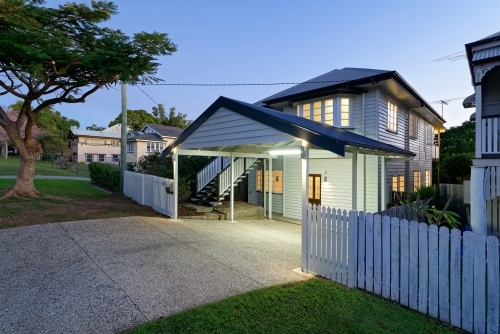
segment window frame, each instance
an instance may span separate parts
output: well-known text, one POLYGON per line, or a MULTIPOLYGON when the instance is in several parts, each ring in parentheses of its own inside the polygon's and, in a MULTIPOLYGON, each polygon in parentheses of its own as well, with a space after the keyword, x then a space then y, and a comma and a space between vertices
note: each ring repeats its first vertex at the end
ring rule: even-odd
POLYGON ((404 175, 393 175, 391 179, 391 191, 394 192, 402 193, 405 192, 405 179, 404 175), (396 184, 396 189, 394 189, 394 187, 396 184))
POLYGON ((387 130, 391 132, 396 133, 398 132, 398 108, 397 104, 393 103, 392 101, 388 100, 387 109, 387 130), (395 121, 391 123, 391 119, 395 121), (395 108, 391 108, 392 105, 395 108), (391 116, 391 113, 395 114, 391 116), (392 124, 394 128, 391 127, 392 124))
POLYGON ((425 170, 425 187, 430 187, 431 185, 430 170, 425 170))
POLYGON ((98 154, 97 157, 98 162, 102 162, 100 163, 106 162, 106 154, 98 154))
MULTIPOLYGON (((341 96, 337 96, 337 111, 338 109, 337 115, 338 121, 336 122, 337 124, 336 126, 340 128, 352 128, 352 99, 351 97, 343 96, 339 95, 341 96), (342 108, 343 104, 342 103, 342 99, 347 99, 348 103, 348 113, 347 111, 348 117, 348 125, 342 125, 342 108)), ((334 113, 335 115, 335 111, 334 109, 334 113)))
POLYGON ((86 163, 88 163, 93 162, 94 158, 93 160, 93 154, 87 154, 89 153, 85 154, 85 159, 86 163), (90 156, 90 160, 89 162, 89 158, 90 156))
POLYGON ((408 134, 409 138, 414 139, 418 139, 418 129, 419 119, 415 113, 410 112, 409 114, 408 125, 408 134))
POLYGON ((421 171, 413 171, 413 191, 416 192, 417 192, 420 187, 421 189, 421 171), (417 181, 418 179, 418 183, 417 181))
MULTIPOLYGON (((272 176, 274 179, 272 193, 273 194, 283 194, 283 170, 279 169, 274 170, 274 168, 272 172, 272 176), (279 172, 280 174, 281 172, 281 181, 277 181, 276 178, 279 177, 275 175, 279 172), (281 183, 281 191, 276 190, 278 182, 279 183, 281 183)), ((262 189, 262 169, 257 169, 256 172, 256 191, 259 192, 263 192, 262 189)), ((266 193, 269 193, 268 188, 269 190, 269 181, 268 177, 269 173, 269 170, 266 170, 264 184, 264 188, 266 193)))
POLYGON ((127 142, 127 153, 134 153, 134 142, 127 142))

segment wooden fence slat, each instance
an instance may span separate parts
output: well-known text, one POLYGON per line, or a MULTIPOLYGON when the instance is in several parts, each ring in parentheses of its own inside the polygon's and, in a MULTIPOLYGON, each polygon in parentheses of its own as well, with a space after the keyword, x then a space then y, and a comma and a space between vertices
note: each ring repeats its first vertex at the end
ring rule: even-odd
POLYGON ((323 207, 321 207, 321 233, 322 237, 321 244, 321 276, 326 277, 327 277, 327 245, 326 241, 327 235, 327 229, 326 220, 327 216, 326 209, 323 205, 323 207))
POLYGON ((337 215, 336 228, 337 232, 336 237, 337 235, 336 266, 336 282, 341 283, 342 257, 342 210, 338 208, 337 215))
POLYGON ((499 243, 497 238, 490 235, 487 239, 487 298, 488 302, 487 309, 487 333, 498 333, 499 325, 500 289, 499 291, 498 285, 500 280, 499 263, 499 243))
POLYGON ((424 223, 419 223, 419 264, 418 269, 419 273, 418 292, 418 311, 422 313, 427 314, 428 299, 428 280, 429 276, 428 265, 428 226, 424 223))
POLYGON ((446 226, 439 227, 439 265, 438 275, 439 281, 439 319, 446 322, 450 322, 450 315, 449 317, 450 308, 449 291, 450 273, 449 266, 450 262, 449 251, 450 244, 449 237, 449 230, 446 226))
POLYGON ((365 259, 366 259, 365 248, 365 236, 366 232, 365 213, 361 211, 358 217, 358 279, 357 283, 358 287, 364 289, 365 287, 365 268, 366 264, 365 259))
POLYGON ((418 243, 419 242, 418 235, 418 223, 414 221, 410 221, 410 233, 409 238, 410 244, 409 249, 410 253, 409 262, 409 306, 411 309, 418 310, 418 280, 419 270, 418 266, 419 262, 418 243))
POLYGON ((474 284, 473 280, 474 266, 473 248, 474 244, 474 234, 469 231, 463 232, 463 251, 462 260, 463 264, 462 279, 462 324, 461 328, 469 332, 473 332, 473 288, 474 284))
POLYGON ((473 252, 474 260, 474 298, 473 296, 474 304, 474 310, 473 314, 474 318, 474 333, 484 333, 486 326, 485 319, 486 321, 486 308, 485 310, 486 302, 486 283, 485 279, 486 271, 486 246, 485 244, 486 238, 483 234, 475 233, 474 236, 474 248, 473 252))
POLYGON ((366 290, 373 293, 373 268, 374 264, 373 259, 373 214, 368 212, 365 216, 366 234, 365 233, 366 239, 366 245, 365 249, 366 255, 365 259, 366 263, 365 279, 366 285, 366 290))
POLYGON ((337 274, 336 276, 337 268, 337 250, 336 243, 338 231, 337 230, 337 214, 335 208, 332 208, 332 211, 331 216, 332 214, 331 222, 332 234, 331 243, 332 241, 331 250, 331 280, 333 281, 337 281, 337 274))
POLYGON ((347 285, 347 250, 348 230, 347 228, 348 224, 348 215, 346 210, 343 211, 342 228, 342 284, 347 285))
POLYGON ((461 240, 461 232, 457 229, 452 229, 451 233, 450 242, 450 322, 453 326, 461 328, 461 321, 462 317, 461 306, 461 295, 457 292, 461 290, 461 271, 462 267, 461 250, 462 241, 461 240))
POLYGON ((410 249, 409 228, 409 224, 407 220, 401 220, 399 228, 400 228, 400 242, 401 252, 400 281, 400 303, 405 306, 409 307, 409 281, 410 249))
POLYGON ((400 278, 399 280, 400 272, 400 262, 399 231, 399 220, 396 216, 391 219, 391 259, 390 257, 391 265, 391 278, 390 282, 391 290, 391 300, 395 301, 399 301, 399 286, 400 278))
POLYGON ((347 286, 353 289, 356 285, 357 265, 357 227, 356 229, 358 216, 356 210, 352 210, 349 212, 348 229, 348 253, 347 264, 348 262, 347 271, 347 286))
POLYGON ((382 263, 381 254, 382 250, 381 243, 381 216, 377 214, 374 217, 374 225, 373 229, 374 233, 374 243, 373 241, 374 249, 374 263, 373 267, 374 271, 374 293, 380 295, 381 293, 381 275, 382 263))
POLYGON ((328 207, 327 210, 327 219, 326 217, 327 225, 327 268, 326 270, 327 274, 326 278, 333 280, 332 275, 332 265, 333 261, 332 252, 332 239, 334 238, 334 234, 332 232, 332 211, 330 207, 328 207))
POLYGON ((391 252, 390 245, 391 247, 390 230, 391 232, 390 225, 390 217, 385 215, 382 219, 382 245, 381 243, 382 249, 382 296, 385 298, 390 298, 390 279, 391 257, 390 259, 391 252))
POLYGON ((429 281, 428 290, 428 313, 431 317, 438 318, 438 314, 439 292, 439 262, 438 229, 437 225, 433 224, 433 225, 428 226, 428 255, 429 259, 428 274, 429 281))

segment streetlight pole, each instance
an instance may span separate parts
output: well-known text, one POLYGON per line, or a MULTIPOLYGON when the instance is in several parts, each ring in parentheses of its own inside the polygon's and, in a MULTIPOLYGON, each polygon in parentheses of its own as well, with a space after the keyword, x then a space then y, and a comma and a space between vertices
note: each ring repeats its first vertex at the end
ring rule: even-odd
POLYGON ((122 104, 121 121, 121 140, 120 147, 121 145, 120 166, 120 190, 123 191, 124 179, 124 173, 126 169, 127 161, 126 157, 127 153, 127 145, 126 141, 127 129, 127 100, 126 83, 122 82, 121 85, 121 100, 122 104))

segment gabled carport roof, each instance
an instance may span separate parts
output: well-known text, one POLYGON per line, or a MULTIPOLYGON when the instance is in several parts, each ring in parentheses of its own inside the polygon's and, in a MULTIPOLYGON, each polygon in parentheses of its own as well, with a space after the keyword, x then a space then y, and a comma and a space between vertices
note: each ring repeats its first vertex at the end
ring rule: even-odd
POLYGON ((303 140, 322 149, 330 151, 341 156, 345 156, 345 146, 351 146, 389 153, 399 156, 412 157, 416 155, 410 151, 356 134, 336 127, 323 124, 297 116, 273 110, 221 96, 204 112, 174 141, 163 151, 162 156, 164 157, 170 154, 174 148, 183 143, 186 139, 218 110, 224 108, 261 123, 282 132, 303 140))

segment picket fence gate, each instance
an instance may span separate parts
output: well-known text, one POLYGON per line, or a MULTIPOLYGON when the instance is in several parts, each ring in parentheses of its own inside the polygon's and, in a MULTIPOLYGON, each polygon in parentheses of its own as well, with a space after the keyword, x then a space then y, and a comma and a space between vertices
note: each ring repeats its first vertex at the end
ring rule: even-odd
POLYGON ((123 191, 125 196, 129 197, 139 204, 151 207, 156 211, 161 213, 172 218, 174 211, 174 195, 166 192, 166 188, 173 180, 150 175, 137 173, 128 171, 125 170, 123 191))
POLYGON ((479 333, 499 333, 500 305, 499 239, 493 236, 487 237, 478 233, 467 232, 431 225, 363 212, 340 210, 310 205, 308 211, 307 243, 303 250, 303 270, 332 280, 352 288, 357 287, 381 296, 470 332, 479 333))

